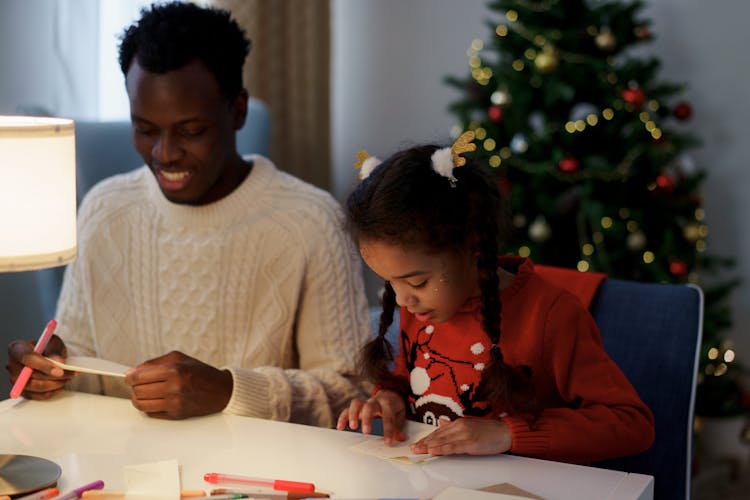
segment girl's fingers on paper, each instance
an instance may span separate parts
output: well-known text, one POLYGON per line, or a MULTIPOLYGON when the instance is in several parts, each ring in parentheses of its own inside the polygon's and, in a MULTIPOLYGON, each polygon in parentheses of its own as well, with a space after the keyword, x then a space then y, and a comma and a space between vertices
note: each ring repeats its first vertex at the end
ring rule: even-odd
POLYGON ((394 441, 404 441, 406 437, 402 430, 403 425, 405 421, 405 407, 404 402, 400 395, 392 391, 382 391, 378 393, 378 398, 381 409, 380 415, 383 422, 383 436, 386 444, 389 445, 394 441))
POLYGON ((500 421, 492 420, 461 418, 440 427, 435 431, 412 445, 411 450, 414 454, 427 453, 434 455, 466 454, 477 455, 486 455, 502 453, 510 449, 511 443, 510 431, 506 424, 500 421))

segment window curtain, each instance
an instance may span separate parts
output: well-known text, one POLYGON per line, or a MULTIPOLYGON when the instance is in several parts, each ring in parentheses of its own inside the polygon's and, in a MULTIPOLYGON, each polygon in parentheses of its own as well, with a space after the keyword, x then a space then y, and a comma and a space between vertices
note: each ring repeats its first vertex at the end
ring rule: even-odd
POLYGON ((244 67, 244 82, 249 94, 264 101, 270 109, 272 130, 269 155, 278 167, 326 190, 330 189, 330 13, 330 0, 211 0, 212 5, 230 11, 253 43, 244 67))

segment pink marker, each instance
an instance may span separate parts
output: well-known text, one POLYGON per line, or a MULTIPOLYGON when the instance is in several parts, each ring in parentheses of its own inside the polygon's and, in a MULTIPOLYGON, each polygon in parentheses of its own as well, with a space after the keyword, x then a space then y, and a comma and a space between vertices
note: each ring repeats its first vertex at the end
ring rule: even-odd
POLYGON ((238 484, 260 486, 272 488, 278 490, 300 492, 315 492, 315 487, 313 483, 290 481, 286 480, 257 478, 217 473, 207 473, 203 476, 205 481, 212 484, 238 484))
POLYGON ((72 490, 62 495, 55 498, 55 500, 70 500, 81 499, 84 492, 91 490, 100 490, 104 488, 104 483, 101 479, 72 490))
MULTIPOLYGON (((25 365, 11 390, 10 395, 11 398, 16 398, 20 396, 24 389, 32 373, 32 368, 25 365)), ((52 318, 46 326, 34 348, 34 352, 38 353, 42 353, 51 337, 57 325, 56 321, 52 318)))

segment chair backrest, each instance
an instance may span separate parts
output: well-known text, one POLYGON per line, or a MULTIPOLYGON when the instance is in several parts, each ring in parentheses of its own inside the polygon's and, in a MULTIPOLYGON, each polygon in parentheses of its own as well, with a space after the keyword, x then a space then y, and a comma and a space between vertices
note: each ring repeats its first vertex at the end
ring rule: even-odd
MULTIPOLYGON (((599 287, 590 308, 601 333, 605 349, 629 379, 642 399, 653 412, 655 419, 655 442, 647 452, 595 464, 604 468, 651 475, 655 478, 654 500, 690 498, 693 422, 696 381, 703 320, 703 295, 701 289, 694 285, 656 284, 605 278, 599 287)), ((394 347, 398 348, 398 313, 389 329, 387 337, 394 347)), ((374 306, 371 311, 372 330, 377 332, 380 308, 374 306)), ((570 270, 572 278, 579 271, 570 270)))
MULTIPOLYGON (((126 120, 105 122, 93 121, 75 121, 77 194, 79 203, 88 190, 100 181, 108 177, 135 169, 143 164, 143 160, 134 148, 131 135, 131 122, 126 120)), ((237 151, 242 154, 256 153, 264 155, 268 154, 270 138, 270 114, 265 102, 251 96, 248 100, 248 111, 244 127, 236 133, 237 151)), ((34 271, 39 298, 45 318, 53 318, 61 285, 64 267, 34 271)))
POLYGON ((693 448, 692 443, 696 383, 703 322, 703 295, 701 289, 693 285, 643 283, 607 278, 600 287, 591 306, 591 311, 600 329, 605 349, 624 372, 655 416, 655 442, 650 449, 642 453, 596 464, 606 468, 652 475, 655 479, 654 499, 690 499, 693 448))

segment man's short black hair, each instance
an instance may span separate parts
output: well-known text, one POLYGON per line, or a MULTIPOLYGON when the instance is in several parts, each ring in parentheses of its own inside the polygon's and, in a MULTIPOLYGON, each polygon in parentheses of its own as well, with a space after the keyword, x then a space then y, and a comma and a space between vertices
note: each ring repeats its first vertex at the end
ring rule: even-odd
POLYGON ((243 87, 242 78, 242 69, 251 44, 245 33, 226 10, 200 7, 194 4, 176 1, 154 4, 141 10, 141 18, 123 32, 119 49, 119 62, 122 73, 126 75, 133 61, 137 60, 140 66, 152 73, 163 73, 180 68, 197 59, 203 62, 215 77, 223 95, 229 99, 236 97, 243 87))

